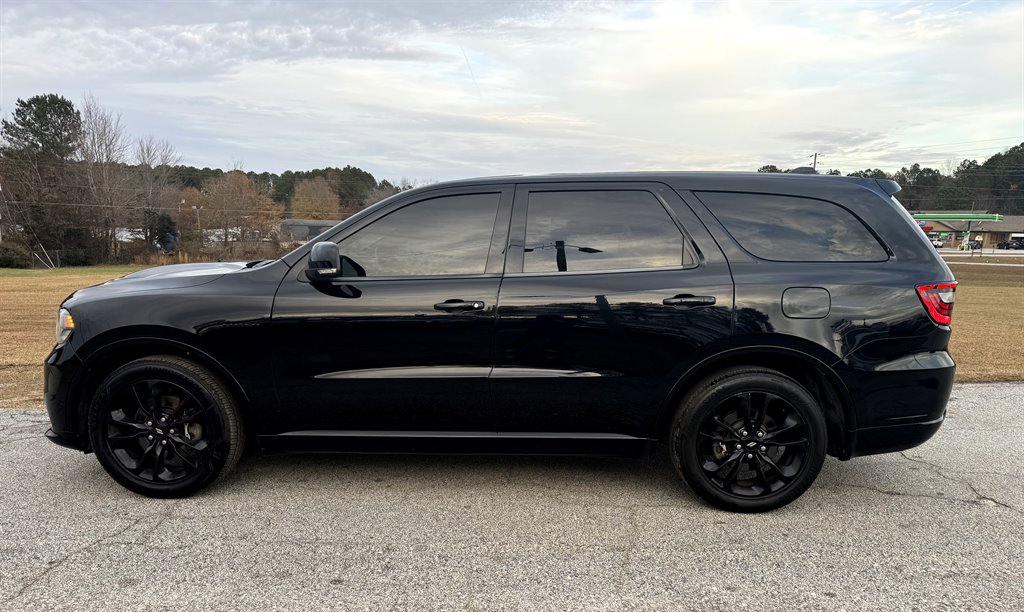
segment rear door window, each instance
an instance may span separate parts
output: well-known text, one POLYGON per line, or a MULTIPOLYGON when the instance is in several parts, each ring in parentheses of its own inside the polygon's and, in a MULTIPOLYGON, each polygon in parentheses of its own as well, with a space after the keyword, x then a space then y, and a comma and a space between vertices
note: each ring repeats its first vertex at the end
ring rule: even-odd
POLYGON ((528 199, 523 273, 567 272, 677 267, 693 264, 692 254, 688 251, 684 237, 658 198, 652 192, 641 190, 582 190, 578 191, 530 191, 528 199))
POLYGON ((827 261, 844 261, 867 262, 888 260, 887 252, 859 218, 848 210, 834 203, 818 199, 766 194, 719 192, 696 192, 697 196, 712 212, 741 247, 754 256, 766 260, 804 262, 827 261))

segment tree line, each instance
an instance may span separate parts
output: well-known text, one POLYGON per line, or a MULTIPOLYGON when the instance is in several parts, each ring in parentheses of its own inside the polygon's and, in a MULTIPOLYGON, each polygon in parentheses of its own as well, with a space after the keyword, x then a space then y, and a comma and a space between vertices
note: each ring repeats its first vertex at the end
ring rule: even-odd
MULTIPOLYGON (((879 168, 872 168, 851 172, 845 175, 850 176, 893 180, 904 188, 896 196, 908 210, 972 210, 1014 215, 1024 215, 1024 142, 994 155, 980 163, 976 160, 964 159, 958 163, 950 162, 944 172, 940 169, 924 167, 917 163, 903 167, 897 172, 890 174, 879 168)), ((773 165, 763 165, 756 172, 793 172, 773 165)), ((831 169, 825 173, 831 175, 843 175, 842 171, 831 169)))
POLYGON ((171 143, 148 136, 134 137, 128 133, 119 115, 103 107, 93 96, 86 96, 79 106, 59 95, 47 94, 17 100, 10 117, 0 122, 0 243, 6 254, 0 252, 0 261, 14 253, 23 261, 31 251, 59 251, 63 265, 128 262, 156 252, 157 248, 191 251, 195 256, 234 244, 275 243, 280 219, 290 217, 325 220, 342 219, 369 204, 411 187, 406 180, 395 185, 355 166, 275 173, 199 168, 181 164, 181 157, 171 143))
MULTIPOLYGON (((171 143, 148 136, 131 136, 118 116, 88 94, 78 106, 60 95, 45 94, 17 100, 10 117, 0 123, 0 267, 12 256, 24 263, 31 251, 59 251, 64 265, 136 261, 142 256, 155 254, 158 247, 209 257, 237 255, 227 248, 233 244, 260 246, 277 245, 277 232, 281 219, 290 217, 323 220, 341 219, 374 202, 411 187, 406 180, 395 185, 353 165, 277 173, 201 168, 181 164, 181 157, 171 143)), ((898 197, 908 209, 972 209, 1024 215, 1024 142, 981 162, 966 159, 944 171, 915 164, 891 174, 876 168, 850 172, 849 176, 892 179, 904 186, 898 197)), ((790 172, 773 165, 763 165, 757 172, 790 172)), ((826 174, 841 175, 840 170, 829 170, 826 174)))

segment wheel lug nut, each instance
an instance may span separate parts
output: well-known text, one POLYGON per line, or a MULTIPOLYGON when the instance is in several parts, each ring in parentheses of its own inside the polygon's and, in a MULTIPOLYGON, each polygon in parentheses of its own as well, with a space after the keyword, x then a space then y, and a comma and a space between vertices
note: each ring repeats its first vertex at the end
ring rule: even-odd
POLYGON ((153 435, 149 435, 147 436, 148 440, 152 441, 154 438, 154 436, 153 435))
POLYGON ((152 421, 148 421, 147 420, 146 425, 151 427, 153 424, 153 422, 152 421))
POLYGON ((762 452, 766 452, 766 446, 761 445, 760 450, 762 452))
POLYGON ((752 453, 748 453, 747 456, 748 459, 752 459, 753 458, 753 454, 752 453))
POLYGON ((170 435, 171 434, 175 434, 175 428, 174 430, 173 428, 169 430, 170 435))
POLYGON ((756 433, 758 438, 762 438, 764 436, 764 432, 760 431, 756 433))
POLYGON ((745 430, 741 430, 740 433, 740 434, 742 437, 746 437, 748 434, 749 433, 745 430))
POLYGON ((160 420, 161 424, 162 423, 166 422, 166 417, 161 417, 160 420))
POLYGON ((167 440, 166 439, 161 441, 161 445, 165 445, 167 444, 167 440))
POLYGON ((737 443, 735 446, 736 451, 737 450, 740 450, 742 447, 742 445, 737 443))

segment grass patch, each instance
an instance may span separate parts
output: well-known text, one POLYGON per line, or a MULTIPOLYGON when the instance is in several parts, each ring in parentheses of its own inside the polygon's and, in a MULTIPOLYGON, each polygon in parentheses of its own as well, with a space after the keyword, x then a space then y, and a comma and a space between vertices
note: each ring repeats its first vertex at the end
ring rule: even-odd
POLYGON ((967 263, 1013 264, 1021 265, 1024 264, 1024 256, 1019 257, 1015 256, 974 256, 944 255, 943 258, 948 264, 967 263))
MULTIPOLYGON (((0 269, 0 407, 43 406, 41 362, 53 345, 56 314, 60 303, 77 288, 98 284, 140 269, 136 266, 108 266, 100 267, 63 268, 54 270, 22 270, 0 269)), ((957 266, 951 266, 959 282, 950 351, 958 365, 957 381, 964 382, 1024 380, 1024 360, 1019 356, 1024 340, 1024 311, 1019 307, 1024 294, 1024 268, 992 266, 957 266)))
POLYGON ((102 282, 143 269, 148 266, 124 265, 107 266, 63 267, 50 270, 46 269, 22 269, 0 268, 0 279, 7 278, 29 278, 46 279, 56 277, 105 277, 102 282))
POLYGON ((101 283, 140 269, 138 266, 106 266, 102 267, 72 267, 49 270, 21 269, 0 269, 0 408, 13 407, 43 406, 42 363, 54 343, 56 317, 59 304, 77 289, 101 283))
POLYGON ((950 352, 957 364, 957 381, 962 382, 980 382, 1024 380, 1024 361, 1021 357, 1021 348, 1024 343, 1024 312, 1020 307, 1024 292, 1024 268, 996 266, 958 266, 954 264, 950 266, 959 283, 956 294, 956 304, 954 308, 950 352))

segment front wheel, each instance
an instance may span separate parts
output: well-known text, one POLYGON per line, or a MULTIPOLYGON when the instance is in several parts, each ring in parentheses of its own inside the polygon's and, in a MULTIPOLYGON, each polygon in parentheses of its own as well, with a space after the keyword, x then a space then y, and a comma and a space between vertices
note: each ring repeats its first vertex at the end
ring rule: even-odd
POLYGON ((236 403, 222 382, 206 369, 189 360, 168 356, 155 356, 135 360, 117 369, 104 380, 89 408, 89 433, 92 446, 100 463, 112 478, 130 490, 147 496, 164 498, 188 496, 200 490, 232 469, 240 457, 245 442, 236 403))
POLYGON ((719 508, 742 512, 760 512, 775 509, 790 503, 810 487, 820 471, 826 454, 827 430, 820 406, 810 393, 794 380, 775 371, 762 368, 742 367, 722 371, 702 381, 684 399, 673 420, 670 438, 672 460, 678 472, 697 494, 719 508))

